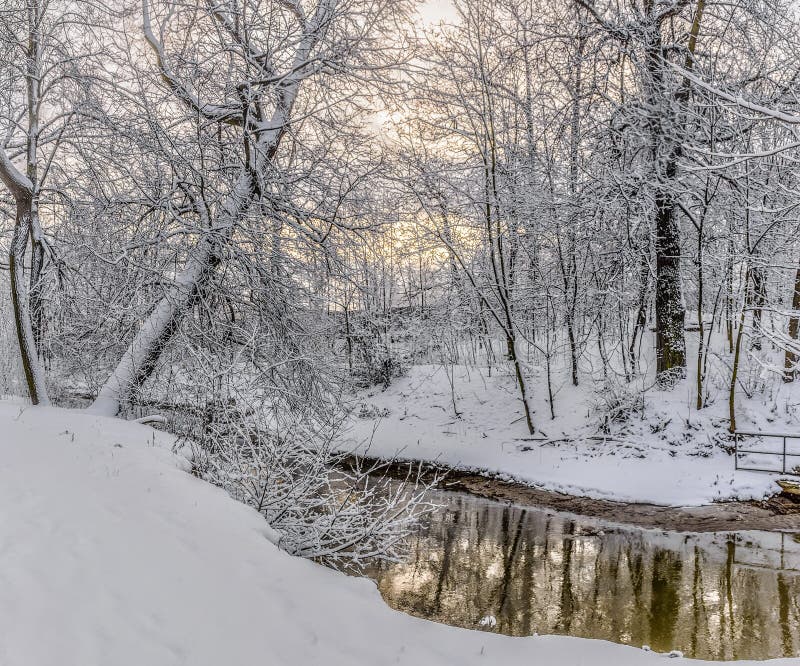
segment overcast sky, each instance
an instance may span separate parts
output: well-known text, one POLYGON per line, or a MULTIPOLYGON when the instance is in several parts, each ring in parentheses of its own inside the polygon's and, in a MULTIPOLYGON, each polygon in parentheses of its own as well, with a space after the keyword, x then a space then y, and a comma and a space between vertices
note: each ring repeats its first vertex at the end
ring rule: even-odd
POLYGON ((437 23, 442 20, 449 20, 454 18, 455 12, 450 0, 426 0, 421 6, 419 12, 423 20, 427 23, 437 23))

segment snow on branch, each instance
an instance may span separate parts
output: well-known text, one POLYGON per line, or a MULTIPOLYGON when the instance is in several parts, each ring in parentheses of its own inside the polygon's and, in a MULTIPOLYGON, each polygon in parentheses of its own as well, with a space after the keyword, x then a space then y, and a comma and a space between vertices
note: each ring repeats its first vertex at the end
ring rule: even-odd
POLYGON ((0 146, 0 178, 16 199, 30 195, 33 190, 33 184, 29 178, 24 174, 12 163, 4 149, 0 146))
POLYGON ((673 63, 668 62, 668 64, 684 77, 713 95, 732 103, 740 107, 769 118, 774 119, 786 124, 795 125, 800 125, 800 115, 794 115, 777 110, 763 105, 752 102, 740 96, 731 94, 712 85, 683 67, 673 63))
POLYGON ((162 43, 154 35, 150 16, 148 0, 143 0, 142 5, 143 30, 146 41, 155 53, 158 67, 162 78, 179 100, 192 110, 200 114, 206 119, 218 122, 223 122, 234 125, 239 125, 242 121, 242 112, 240 106, 211 104, 203 102, 182 83, 178 77, 168 66, 166 57, 162 43))

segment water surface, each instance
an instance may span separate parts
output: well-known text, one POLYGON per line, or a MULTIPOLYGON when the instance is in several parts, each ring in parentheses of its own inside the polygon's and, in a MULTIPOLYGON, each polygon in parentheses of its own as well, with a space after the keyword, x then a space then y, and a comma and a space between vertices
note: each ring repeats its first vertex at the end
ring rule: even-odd
POLYGON ((753 532, 706 534, 683 534, 620 527, 573 515, 503 504, 461 493, 436 490, 429 495, 443 507, 430 515, 410 542, 408 561, 398 564, 375 564, 365 572, 376 581, 385 600, 393 608, 443 623, 512 635, 559 634, 603 639, 664 652, 680 650, 687 656, 706 659, 761 659, 800 655, 800 534, 753 532))

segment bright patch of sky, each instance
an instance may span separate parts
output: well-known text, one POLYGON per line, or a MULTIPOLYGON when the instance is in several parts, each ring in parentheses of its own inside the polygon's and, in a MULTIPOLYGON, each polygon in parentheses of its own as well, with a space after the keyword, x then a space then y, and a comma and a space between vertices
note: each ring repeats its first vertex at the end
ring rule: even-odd
POLYGON ((456 16, 456 12, 450 0, 427 0, 421 4, 418 13, 423 24, 428 25, 434 25, 444 21, 449 22, 454 20, 456 16))

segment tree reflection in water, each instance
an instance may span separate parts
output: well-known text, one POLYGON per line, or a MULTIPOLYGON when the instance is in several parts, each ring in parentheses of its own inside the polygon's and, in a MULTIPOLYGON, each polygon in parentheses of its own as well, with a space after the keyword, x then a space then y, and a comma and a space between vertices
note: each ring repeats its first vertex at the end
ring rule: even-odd
POLYGON ((589 519, 535 509, 524 509, 453 492, 435 491, 430 495, 444 507, 430 516, 410 545, 408 562, 371 566, 365 573, 375 579, 387 603, 397 609, 444 623, 473 628, 488 614, 498 619, 494 631, 512 635, 555 633, 609 640, 662 651, 681 650, 688 656, 709 659, 759 659, 800 655, 800 540, 794 535, 755 532, 708 534, 681 534, 612 526, 589 519))

